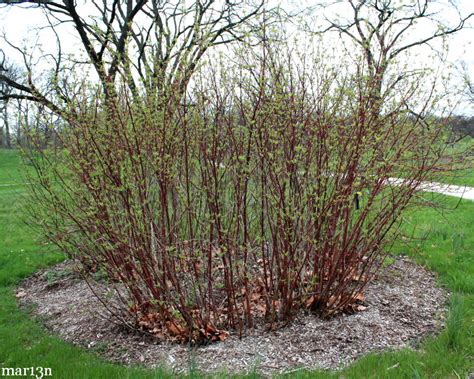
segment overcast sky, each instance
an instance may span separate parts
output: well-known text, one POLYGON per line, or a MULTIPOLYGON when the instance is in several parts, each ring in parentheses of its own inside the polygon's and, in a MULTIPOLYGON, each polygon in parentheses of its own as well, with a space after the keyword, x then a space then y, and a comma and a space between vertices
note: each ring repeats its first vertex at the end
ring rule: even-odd
MULTIPOLYGON (((40 9, 25 9, 19 6, 2 7, 0 9, 0 31, 6 35, 13 43, 20 46, 25 45, 34 45, 39 42, 44 52, 54 54, 55 50, 54 36, 46 30, 39 33, 34 28, 44 24, 45 18, 40 9)), ((449 42, 449 48, 448 61, 457 67, 461 67, 461 63, 464 63, 474 80, 474 28, 474 20, 472 20, 471 26, 451 36, 449 42)), ((77 52, 76 42, 77 38, 71 28, 61 28, 60 37, 63 42, 63 49, 72 53, 77 52)), ((458 0, 459 9, 465 14, 474 12, 474 0, 458 0)), ((320 16, 326 15, 332 18, 336 11, 344 18, 345 9, 329 8, 325 7, 315 13, 320 16)), ((454 24, 457 15, 440 9, 437 17, 442 19, 447 23, 454 24)), ((419 50, 417 58, 422 65, 431 65, 431 58, 429 53, 424 54, 424 50, 419 50)), ((459 106, 457 112, 466 114, 474 115, 473 105, 465 102, 459 106)), ((6 45, 4 41, 0 41, 0 47, 10 55, 10 59, 18 61, 19 57, 13 50, 6 45)), ((292 9, 297 9, 300 2, 293 0, 286 0, 292 9)), ((418 33, 422 34, 424 30, 419 30, 412 33, 412 37, 416 38, 418 33)), ((459 85, 459 78, 455 84, 459 85)), ((407 3, 412 0, 403 0, 407 3)), ((46 66, 42 63, 41 69, 46 66)), ((313 4, 319 4, 315 0, 313 4)))

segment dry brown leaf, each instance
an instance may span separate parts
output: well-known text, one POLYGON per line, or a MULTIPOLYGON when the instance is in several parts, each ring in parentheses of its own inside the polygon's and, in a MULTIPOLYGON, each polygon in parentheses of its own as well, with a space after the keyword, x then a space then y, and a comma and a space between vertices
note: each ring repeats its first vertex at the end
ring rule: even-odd
POLYGON ((184 337, 185 335, 185 329, 179 325, 176 324, 170 321, 167 321, 166 323, 166 327, 169 332, 172 336, 180 337, 184 337))
POLYGON ((310 296, 305 302, 305 306, 308 308, 309 308, 313 305, 315 301, 315 297, 314 296, 310 296))
POLYGON ((225 331, 221 331, 218 336, 220 341, 222 342, 226 340, 229 335, 229 332, 225 331))
POLYGON ((211 324, 207 324, 206 327, 206 333, 211 334, 213 334, 217 333, 217 329, 211 324))
POLYGON ((254 292, 251 296, 251 301, 255 302, 259 300, 261 298, 261 294, 259 293, 254 292))

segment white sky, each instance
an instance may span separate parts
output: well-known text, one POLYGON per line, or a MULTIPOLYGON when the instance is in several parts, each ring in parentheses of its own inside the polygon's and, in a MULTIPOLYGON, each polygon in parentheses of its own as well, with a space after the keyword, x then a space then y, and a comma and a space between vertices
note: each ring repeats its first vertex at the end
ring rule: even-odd
MULTIPOLYGON (((33 9, 25 9, 21 6, 11 6, 7 7, 1 6, 0 11, 0 31, 11 41, 17 45, 34 45, 37 41, 45 53, 55 53, 55 43, 54 36, 50 31, 44 30, 39 33, 34 28, 44 24, 45 20, 43 13, 39 8, 33 9)), ((459 68, 463 61, 474 81, 474 18, 469 27, 451 36, 449 40, 449 48, 448 61, 459 68)), ((58 29, 63 45, 63 50, 69 53, 77 53, 76 37, 72 28, 63 27, 58 29)), ((415 52, 416 60, 415 64, 420 64, 426 66, 431 64, 430 51, 419 49, 415 52)), ((474 0, 458 0, 457 2, 463 14, 474 12, 474 0)), ((474 115, 474 105, 464 102, 459 105, 457 112, 464 114, 474 115)), ((19 61, 19 56, 0 39, 0 48, 4 49, 10 56, 9 58, 14 61, 19 61)), ((456 15, 440 9, 438 16, 442 18, 448 23, 453 23, 456 15)), ((334 15, 335 8, 326 8, 316 12, 320 16, 325 14, 330 17, 334 15)), ((286 0, 292 9, 298 9, 302 2, 293 0, 286 0)), ((46 63, 41 63, 37 68, 43 70, 47 69, 46 63)), ((460 84, 460 75, 457 79, 453 79, 453 86, 460 84)), ((419 29, 413 33, 413 37, 424 32, 419 29)), ((345 10, 340 9, 343 18, 345 10)), ((316 5, 321 2, 313 1, 312 3, 316 5)), ((406 3, 412 0, 402 0, 406 3)), ((339 44, 334 39, 336 47, 339 44)), ((304 2, 305 6, 310 2, 304 2)))

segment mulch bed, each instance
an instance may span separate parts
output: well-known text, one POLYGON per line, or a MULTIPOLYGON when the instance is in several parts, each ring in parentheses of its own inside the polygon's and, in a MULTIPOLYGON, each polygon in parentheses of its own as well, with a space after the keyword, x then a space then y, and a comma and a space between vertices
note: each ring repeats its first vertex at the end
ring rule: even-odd
POLYGON ((131 330, 115 323, 92 294, 87 284, 74 273, 71 262, 65 262, 36 274, 25 281, 17 291, 17 298, 22 307, 33 308, 33 313, 49 330, 67 340, 91 350, 110 360, 126 364, 139 364, 149 367, 165 367, 177 373, 186 372, 191 367, 207 373, 226 370, 233 373, 256 371, 264 376, 307 368, 337 369, 370 352, 409 347, 414 348, 421 338, 439 331, 444 323, 448 293, 437 286, 435 276, 424 268, 402 257, 398 257, 392 265, 388 266, 366 290, 363 311, 348 315, 339 315, 327 320, 303 311, 292 323, 282 329, 270 332, 260 326, 240 339, 233 334, 224 341, 197 348, 154 339, 131 330))

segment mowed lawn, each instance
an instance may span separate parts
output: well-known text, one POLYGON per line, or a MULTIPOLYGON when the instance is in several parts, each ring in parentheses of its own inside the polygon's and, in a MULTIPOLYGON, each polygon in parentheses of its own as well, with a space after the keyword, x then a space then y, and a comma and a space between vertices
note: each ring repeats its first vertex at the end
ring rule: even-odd
POLYGON ((462 185, 472 187, 474 187, 474 160, 472 160, 472 168, 463 169, 456 172, 447 182, 448 183, 458 185, 462 185))
MULTIPOLYGON (((403 226, 406 235, 412 238, 393 246, 393 252, 410 255, 439 274, 439 282, 452 291, 452 295, 447 325, 440 335, 421 342, 416 348, 366 356, 342 372, 310 371, 293 372, 287 377, 337 378, 466 378, 474 369, 474 203, 437 195, 433 200, 440 205, 438 209, 413 210, 406 214, 403 226)), ((176 377, 166 370, 148 370, 140 368, 129 368, 105 362, 93 353, 64 342, 44 330, 39 321, 32 320, 27 311, 18 309, 14 294, 15 288, 24 278, 41 268, 62 260, 63 256, 51 246, 42 244, 37 238, 35 230, 26 224, 26 214, 24 206, 27 200, 19 171, 20 157, 18 152, 0 150, 0 367, 51 367, 54 378, 149 378, 176 377)), ((189 377, 201 377, 197 371, 191 370, 189 377)), ((233 374, 223 372, 215 375, 219 377, 227 377, 233 374)), ((258 376, 253 373, 247 377, 258 376)))
POLYGON ((446 150, 446 154, 458 157, 459 163, 455 165, 455 169, 452 173, 447 173, 445 178, 441 181, 452 184, 474 187, 474 138, 468 136, 463 139, 446 150))

